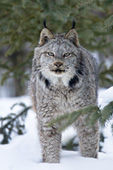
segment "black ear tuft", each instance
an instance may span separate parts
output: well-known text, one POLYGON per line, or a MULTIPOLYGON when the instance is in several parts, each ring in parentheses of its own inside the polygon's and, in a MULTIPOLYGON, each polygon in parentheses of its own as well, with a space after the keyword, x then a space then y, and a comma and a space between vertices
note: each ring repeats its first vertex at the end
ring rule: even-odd
POLYGON ((45 18, 43 22, 44 28, 47 28, 46 24, 46 20, 45 18))
POLYGON ((72 29, 75 29, 76 23, 75 19, 73 19, 72 25, 72 29))

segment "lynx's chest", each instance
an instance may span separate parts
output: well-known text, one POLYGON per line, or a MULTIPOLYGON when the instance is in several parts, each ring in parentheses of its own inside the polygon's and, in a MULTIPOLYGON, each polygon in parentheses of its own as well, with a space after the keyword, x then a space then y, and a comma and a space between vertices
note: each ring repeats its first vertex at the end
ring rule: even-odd
POLYGON ((82 94, 80 91, 72 90, 63 89, 63 91, 59 90, 60 91, 56 91, 56 93, 53 97, 56 104, 59 108, 59 109, 65 113, 74 111, 79 108, 83 105, 83 101, 82 94))
POLYGON ((83 96, 83 90, 82 88, 78 89, 74 88, 72 89, 61 85, 57 87, 55 86, 49 86, 48 84, 48 87, 43 87, 41 83, 37 88, 37 95, 38 103, 41 103, 41 105, 46 104, 47 107, 53 108, 53 110, 55 109, 58 113, 62 114, 74 111, 79 108, 83 105, 83 99, 82 94, 83 96))

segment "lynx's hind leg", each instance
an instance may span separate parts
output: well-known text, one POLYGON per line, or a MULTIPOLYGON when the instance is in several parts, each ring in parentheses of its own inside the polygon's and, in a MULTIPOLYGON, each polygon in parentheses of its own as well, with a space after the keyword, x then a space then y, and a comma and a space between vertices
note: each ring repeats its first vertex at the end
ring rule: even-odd
POLYGON ((80 150, 81 156, 85 157, 89 157, 96 158, 98 157, 98 153, 99 137, 99 126, 98 121, 94 126, 90 126, 90 127, 86 125, 85 125, 84 121, 81 120, 79 123, 78 128, 77 126, 77 131, 79 139, 80 150))

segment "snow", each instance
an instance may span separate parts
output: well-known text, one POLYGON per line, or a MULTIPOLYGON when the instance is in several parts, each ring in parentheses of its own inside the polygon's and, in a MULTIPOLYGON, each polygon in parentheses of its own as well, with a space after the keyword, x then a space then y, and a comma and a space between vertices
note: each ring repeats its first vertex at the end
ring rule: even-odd
POLYGON ((113 86, 108 89, 106 90, 101 90, 99 94, 98 103, 100 107, 101 105, 101 109, 102 108, 108 104, 109 102, 113 101, 113 86))
MULTIPOLYGON (((37 125, 36 116, 34 112, 30 110, 27 117, 25 122, 26 128, 27 133, 21 136, 17 136, 13 138, 13 139, 9 144, 5 145, 0 145, 0 170, 70 170, 68 169, 75 170, 84 170, 82 169, 89 170, 113 170, 113 137, 111 131, 111 123, 108 124, 104 130, 104 134, 106 137, 105 141, 103 145, 103 152, 105 153, 99 153, 99 157, 98 159, 88 158, 84 158, 80 156, 78 152, 72 151, 66 151, 62 150, 61 153, 61 159, 59 164, 54 164, 42 163, 41 153, 41 149, 38 135, 37 130, 37 125)), ((30 106, 30 101, 28 96, 22 96, 24 97, 12 98, 1 98, 0 101, 0 116, 5 116, 11 112, 12 112, 11 107, 14 103, 18 103, 22 102, 26 103, 26 105, 30 106)), ((100 107, 102 108, 111 101, 113 101, 113 87, 110 88, 106 90, 104 89, 100 91, 99 92, 99 97, 98 102, 100 107)), ((64 133, 63 131, 62 139, 62 143, 66 143, 67 142, 69 138, 71 138, 75 135, 75 131, 70 126, 64 133)), ((20 108, 19 106, 16 106, 13 111, 14 112, 18 112, 20 108)))

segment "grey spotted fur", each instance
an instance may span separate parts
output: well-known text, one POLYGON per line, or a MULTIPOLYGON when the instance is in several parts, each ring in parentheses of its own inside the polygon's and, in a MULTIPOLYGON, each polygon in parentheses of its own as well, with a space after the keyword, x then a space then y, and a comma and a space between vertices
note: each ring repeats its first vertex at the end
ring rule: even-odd
MULTIPOLYGON (((38 123, 38 129, 42 148, 42 152, 43 162, 54 163, 58 163, 60 160, 60 155, 61 135, 58 130, 59 123, 51 127, 48 127, 48 123, 53 119, 61 115, 66 113, 70 113, 78 109, 82 108, 91 104, 96 105, 97 103, 97 95, 98 75, 97 68, 95 60, 91 54, 87 50, 80 46, 77 34, 74 29, 70 30, 67 34, 59 34, 53 35, 48 29, 44 28, 41 33, 40 37, 39 46, 35 49, 32 68, 32 72, 29 89, 32 101, 33 107, 37 115, 38 123), (60 73, 57 69, 55 63, 62 63, 62 66, 60 66, 60 73), (64 54, 67 54, 66 58, 64 54)), ((93 127, 86 126, 84 119, 85 119, 85 116, 81 116, 75 123, 74 126, 76 127, 79 139, 80 147, 80 152, 83 157, 90 157, 97 158, 98 154, 99 130, 99 126, 97 122, 93 127)))

